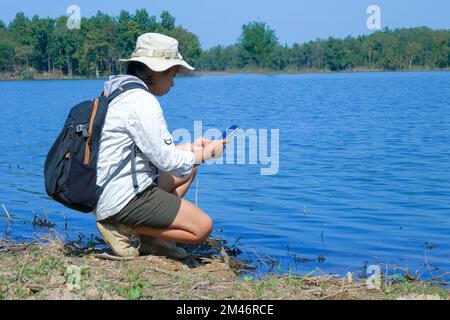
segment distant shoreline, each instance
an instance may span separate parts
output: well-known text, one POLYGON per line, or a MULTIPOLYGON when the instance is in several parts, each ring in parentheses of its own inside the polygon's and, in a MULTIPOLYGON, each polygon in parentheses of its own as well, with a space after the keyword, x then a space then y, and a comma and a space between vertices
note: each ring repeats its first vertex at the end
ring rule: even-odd
MULTIPOLYGON (((186 76, 228 76, 236 74, 248 74, 271 75, 282 75, 305 74, 331 74, 354 73, 394 73, 417 72, 435 72, 450 71, 450 68, 432 68, 426 69, 418 68, 414 68, 402 70, 389 70, 365 68, 356 68, 347 70, 337 71, 315 69, 295 70, 289 70, 281 71, 260 69, 250 70, 211 71, 198 71, 186 76)), ((54 76, 50 74, 37 74, 31 78, 24 78, 18 75, 5 74, 0 73, 0 81, 21 81, 44 80, 95 80, 108 79, 107 75, 96 78, 91 77, 75 76, 71 77, 67 76, 54 76)))

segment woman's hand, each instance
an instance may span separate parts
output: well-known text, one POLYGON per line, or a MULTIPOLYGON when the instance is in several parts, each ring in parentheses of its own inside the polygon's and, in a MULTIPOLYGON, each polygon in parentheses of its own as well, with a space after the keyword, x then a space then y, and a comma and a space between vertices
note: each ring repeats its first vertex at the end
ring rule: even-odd
POLYGON ((211 141, 203 139, 203 161, 205 162, 209 160, 221 157, 223 153, 226 144, 230 143, 229 142, 228 140, 217 140, 211 141))
POLYGON ((223 153, 226 144, 231 143, 227 140, 218 140, 210 141, 212 140, 207 140, 201 137, 196 140, 195 142, 190 145, 191 150, 195 156, 195 164, 198 165, 203 164, 203 163, 212 159, 219 158, 223 153))
POLYGON ((191 146, 191 150, 194 154, 195 160, 195 165, 198 166, 204 163, 203 155, 204 149, 202 146, 198 146, 194 143, 192 143, 191 146))
POLYGON ((195 165, 200 165, 204 162, 203 159, 203 149, 204 149, 202 145, 203 141, 203 138, 199 138, 196 142, 187 144, 177 145, 176 147, 180 150, 192 152, 194 155, 195 161, 195 165))
POLYGON ((194 147, 195 146, 204 147, 204 141, 207 141, 202 137, 201 137, 197 139, 191 144, 192 146, 193 149, 194 147))

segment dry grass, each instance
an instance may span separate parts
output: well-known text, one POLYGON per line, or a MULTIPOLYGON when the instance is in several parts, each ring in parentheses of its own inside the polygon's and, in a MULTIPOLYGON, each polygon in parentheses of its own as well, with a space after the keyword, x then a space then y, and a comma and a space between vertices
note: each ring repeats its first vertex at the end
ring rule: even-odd
POLYGON ((75 299, 79 300, 114 299, 168 299, 199 300, 222 299, 226 300, 243 299, 337 299, 448 299, 450 293, 445 289, 431 286, 426 283, 406 280, 377 290, 369 290, 365 284, 348 279, 342 279, 331 276, 301 277, 288 274, 284 276, 268 276, 258 280, 249 276, 241 277, 236 274, 236 267, 239 263, 222 251, 222 256, 217 256, 193 254, 187 261, 181 262, 157 256, 144 256, 131 260, 117 258, 110 255, 102 249, 80 247, 76 243, 64 244, 60 240, 40 241, 26 244, 0 240, 0 299, 75 299), (73 269, 78 271, 79 281, 74 277, 73 269))

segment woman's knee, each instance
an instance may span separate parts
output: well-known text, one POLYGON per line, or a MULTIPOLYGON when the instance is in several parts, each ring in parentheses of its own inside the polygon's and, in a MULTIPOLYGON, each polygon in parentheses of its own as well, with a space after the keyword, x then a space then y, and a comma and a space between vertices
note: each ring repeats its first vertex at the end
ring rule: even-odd
POLYGON ((206 215, 203 220, 202 223, 196 233, 197 239, 199 243, 206 241, 212 232, 213 230, 213 222, 211 218, 207 215, 206 215))
POLYGON ((191 230, 191 232, 195 238, 195 240, 194 238, 195 243, 200 243, 206 241, 212 232, 213 228, 213 222, 211 218, 206 214, 202 211, 201 218, 197 219, 191 230))
POLYGON ((192 240, 198 243, 205 241, 209 236, 212 232, 213 228, 213 221, 206 213, 196 206, 185 200, 182 200, 182 204, 179 213, 174 222, 170 228, 175 229, 183 230, 188 232, 195 238, 192 240))

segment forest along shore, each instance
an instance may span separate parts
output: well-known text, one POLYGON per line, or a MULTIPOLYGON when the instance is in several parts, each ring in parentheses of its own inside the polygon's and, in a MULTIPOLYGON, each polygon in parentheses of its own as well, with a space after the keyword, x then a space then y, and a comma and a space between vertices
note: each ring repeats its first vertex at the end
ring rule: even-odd
POLYGON ((370 289, 364 281, 356 281, 350 273, 344 278, 328 275, 313 275, 299 276, 291 274, 257 276, 250 273, 242 274, 242 263, 229 255, 218 239, 210 239, 199 247, 186 248, 191 252, 191 257, 182 262, 151 255, 131 259, 117 258, 105 249, 97 248, 96 242, 83 247, 79 242, 63 243, 55 237, 31 243, 19 243, 8 240, 0 239, 0 300, 26 299, 103 300, 140 299, 208 300, 215 299, 247 299, 251 300, 266 299, 340 300, 355 299, 388 300, 448 300, 450 296, 449 290, 429 282, 421 282, 408 274, 383 282, 380 288, 370 289))
POLYGON ((0 73, 11 73, 15 77, 26 79, 47 73, 70 77, 77 76, 95 78, 121 73, 118 59, 131 56, 138 36, 148 32, 162 33, 178 40, 181 53, 186 61, 196 67, 197 71, 214 72, 268 70, 273 73, 282 72, 307 72, 311 70, 349 71, 360 68, 390 71, 442 68, 450 68, 450 59, 448 53, 450 49, 449 39, 450 31, 445 29, 436 30, 424 27, 393 29, 385 28, 367 35, 353 36, 342 38, 329 37, 301 43, 295 42, 289 46, 280 40, 275 30, 263 21, 250 21, 242 26, 240 35, 236 33, 236 43, 228 45, 217 45, 210 48, 202 48, 200 38, 195 34, 176 22, 176 18, 166 10, 158 17, 152 16, 144 9, 139 9, 134 12, 121 11, 118 17, 99 12, 94 16, 84 18, 79 30, 67 28, 68 16, 62 16, 53 18, 36 16, 29 18, 22 12, 18 12, 10 22, 6 23, 0 20, 0 73))
MULTIPOLYGON (((279 71, 267 69, 232 70, 222 71, 199 71, 183 76, 228 76, 236 74, 258 74, 267 75, 280 74, 278 75, 287 74, 328 74, 351 73, 387 72, 419 72, 442 71, 450 71, 450 68, 414 68, 397 71, 387 71, 382 69, 370 68, 357 68, 341 71, 337 71, 314 69, 292 70, 279 71)), ((31 75, 26 76, 7 73, 0 73, 0 81, 12 81, 35 80, 84 80, 109 79, 105 76, 96 78, 92 77, 74 76, 70 77, 59 73, 54 74, 40 73, 30 73, 31 75)))

